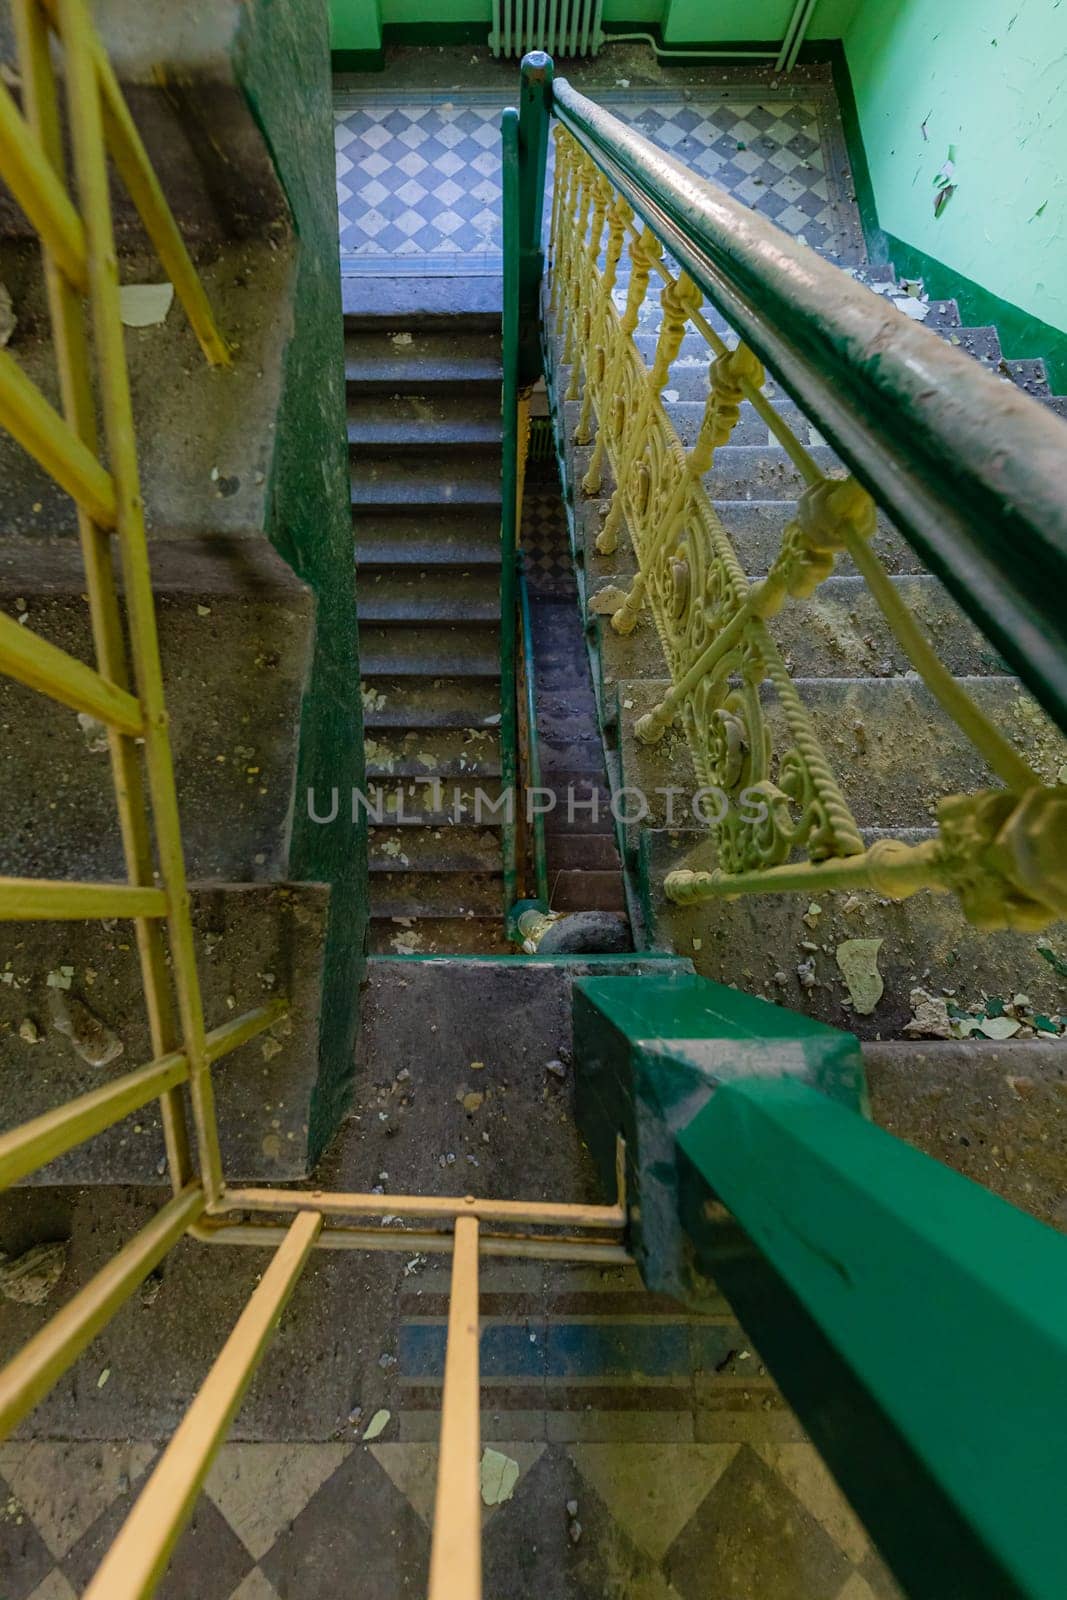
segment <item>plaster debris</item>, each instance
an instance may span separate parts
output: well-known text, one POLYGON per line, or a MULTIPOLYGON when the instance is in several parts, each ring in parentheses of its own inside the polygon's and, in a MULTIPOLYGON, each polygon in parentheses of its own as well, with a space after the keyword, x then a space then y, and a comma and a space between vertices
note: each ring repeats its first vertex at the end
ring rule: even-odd
POLYGON ((925 321, 929 314, 931 309, 929 302, 911 297, 895 297, 892 302, 897 309, 913 320, 920 322, 925 321))
POLYGON ((107 753, 109 749, 108 731, 106 725, 87 713, 78 713, 77 720, 86 742, 86 747, 89 753, 107 753))
POLYGON ((102 1389, 107 1383, 111 1376, 111 1371, 110 1367, 106 1367, 100 1371, 97 1381, 97 1386, 98 1390, 102 1389))
POLYGON ((811 990, 816 984, 814 956, 797 965, 796 974, 802 988, 811 990))
POLYGON ((163 324, 174 300, 174 285, 168 282, 154 284, 139 284, 125 285, 120 288, 120 312, 123 325, 133 328, 142 328, 163 324))
POLYGON ((379 1437, 386 1427, 391 1419, 391 1411, 387 1409, 379 1409, 372 1417, 363 1435, 363 1442, 368 1443, 379 1437))
POLYGON ((847 940, 838 945, 835 953, 837 962, 845 981, 855 1012, 860 1015, 868 1015, 874 1011, 884 992, 884 981, 878 969, 878 954, 883 942, 881 938, 847 940))
POLYGON ((617 585, 608 584, 597 591, 589 598, 588 607, 589 614, 612 616, 620 609, 626 599, 626 591, 617 585))
POLYGON ((947 1039, 956 1037, 948 1011, 946 999, 942 996, 934 996, 922 988, 916 988, 911 991, 909 999, 913 1009, 913 1015, 902 1031, 911 1037, 929 1037, 947 1039))
POLYGON ((461 1092, 459 1098, 464 1110, 471 1115, 478 1110, 483 1104, 485 1097, 484 1093, 473 1091, 465 1093, 461 1092))
POLYGON ((519 1463, 514 1459, 487 1446, 483 1453, 480 1472, 482 1501, 487 1506, 499 1505, 509 1500, 512 1496, 519 1477, 519 1463))
POLYGON ((560 1080, 566 1079, 566 1067, 562 1061, 558 1059, 554 1059, 546 1064, 546 1072, 550 1075, 560 1080))
POLYGON ((0 1293, 9 1301, 31 1305, 40 1305, 47 1299, 58 1282, 66 1266, 70 1241, 57 1241, 33 1247, 12 1260, 0 1251, 0 1293))
POLYGON ((105 1067, 124 1053, 124 1044, 117 1034, 97 1016, 75 995, 53 987, 49 999, 52 1024, 57 1031, 69 1039, 76 1054, 89 1065, 98 1068, 105 1067))
POLYGON ((51 989, 57 989, 70 990, 75 968, 69 965, 63 965, 47 974, 46 985, 51 989))
POLYGON ((31 1017, 26 1017, 21 1022, 18 1030, 20 1038, 29 1045, 35 1045, 40 1042, 41 1034, 36 1022, 31 1017))
POLYGON ((979 1022, 976 1030, 988 1038, 996 1040, 1005 1040, 1018 1034, 1022 1025, 1017 1019, 1006 1016, 993 1016, 979 1022))
POLYGON ((6 347, 17 325, 17 320, 10 293, 4 284, 0 281, 0 347, 6 347))
POLYGON ((412 333, 405 331, 391 333, 390 338, 394 346, 399 347, 407 347, 413 345, 413 337, 412 333))

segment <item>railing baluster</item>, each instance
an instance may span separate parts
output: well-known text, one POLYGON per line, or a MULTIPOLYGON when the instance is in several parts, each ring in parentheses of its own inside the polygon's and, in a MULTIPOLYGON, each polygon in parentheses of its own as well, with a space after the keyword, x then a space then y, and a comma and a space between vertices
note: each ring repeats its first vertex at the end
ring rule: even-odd
MULTIPOLYGON (((98 446, 85 313, 81 302, 43 243, 43 261, 63 407, 69 425, 95 457, 98 446)), ((67 181, 55 75, 49 47, 49 30, 38 0, 14 0, 14 17, 27 115, 59 179, 67 181)), ((78 523, 96 657, 101 675, 120 689, 128 689, 129 674, 108 532, 79 507, 78 523)), ((133 742, 109 728, 109 753, 128 880, 136 885, 154 884, 154 860, 139 752, 133 742)), ((153 1056, 159 1058, 176 1049, 179 1040, 162 929, 155 920, 137 919, 135 929, 153 1056)), ((172 1189, 177 1193, 189 1182, 191 1167, 184 1102, 178 1089, 165 1091, 160 1107, 172 1189)))

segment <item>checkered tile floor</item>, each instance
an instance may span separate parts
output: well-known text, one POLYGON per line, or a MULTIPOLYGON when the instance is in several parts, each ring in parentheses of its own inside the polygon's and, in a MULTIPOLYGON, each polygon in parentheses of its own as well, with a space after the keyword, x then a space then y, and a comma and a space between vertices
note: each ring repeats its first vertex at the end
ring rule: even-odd
MULTIPOLYGON (((335 99, 335 132, 341 257, 343 270, 386 274, 499 270, 501 242, 500 114, 504 101, 470 90, 405 98, 389 91, 344 92, 335 99)), ((814 87, 802 99, 764 89, 757 100, 735 86, 726 99, 711 88, 687 91, 657 90, 598 92, 597 99, 653 141, 813 246, 845 261, 860 259, 858 220, 847 187, 836 108, 831 98, 814 87)))
MULTIPOLYGON (((483 1507, 485 1590, 488 1597, 600 1600, 608 1594, 643 1600, 794 1600, 896 1600, 897 1591, 811 1447, 804 1442, 552 1442, 503 1438, 491 1446, 518 1466, 517 1486, 505 1504, 483 1507)), ((334 1600, 355 1592, 363 1600, 393 1600, 425 1592, 438 1449, 434 1443, 385 1438, 374 1443, 231 1444, 224 1447, 157 1593, 160 1600, 334 1600)), ((0 1491, 0 1591, 6 1600, 72 1600, 84 1589, 157 1452, 151 1444, 39 1443, 4 1447, 0 1491)))

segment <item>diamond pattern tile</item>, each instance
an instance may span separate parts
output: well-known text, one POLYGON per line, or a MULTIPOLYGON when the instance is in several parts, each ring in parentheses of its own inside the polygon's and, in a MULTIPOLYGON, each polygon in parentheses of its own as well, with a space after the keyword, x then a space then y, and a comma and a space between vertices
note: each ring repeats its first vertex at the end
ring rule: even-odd
MULTIPOLYGON (((449 99, 428 93, 421 99, 383 104, 384 91, 344 92, 335 102, 338 198, 342 261, 346 270, 375 273, 498 270, 501 247, 500 113, 504 103, 468 89, 449 99), (457 215, 468 225, 462 232, 450 224, 457 215), (372 179, 388 194, 364 190, 372 179)), ((746 100, 735 86, 725 100, 710 86, 681 99, 674 90, 609 91, 597 96, 610 110, 703 175, 713 179, 817 249, 852 260, 859 235, 854 203, 840 182, 842 160, 831 160, 837 108, 816 90, 801 100, 763 90, 761 99, 746 100)))
MULTIPOLYGON (((728 1441, 707 1445, 656 1440, 633 1409, 605 1432, 602 1412, 591 1442, 555 1443, 545 1437, 513 1438, 491 1428, 492 1448, 514 1459, 518 1473, 511 1498, 483 1510, 486 1594, 597 1600, 611 1594, 637 1600, 788 1600, 900 1600, 899 1592, 810 1444, 728 1441)), ((265 1443, 224 1445, 158 1591, 163 1600, 328 1600, 351 1591, 356 1574, 361 1600, 388 1600, 425 1591, 435 1485, 437 1417, 403 1412, 378 1443, 265 1443)), ((62 1443, 47 1441, 7 1449, 8 1481, 0 1480, 0 1594, 7 1600, 71 1600, 83 1591, 124 1516, 158 1446, 134 1442, 86 1446, 73 1455, 62 1443), (53 1480, 44 1488, 45 1452, 52 1452, 53 1480), (70 1517, 58 1509, 67 1499, 75 1509, 70 1517)))

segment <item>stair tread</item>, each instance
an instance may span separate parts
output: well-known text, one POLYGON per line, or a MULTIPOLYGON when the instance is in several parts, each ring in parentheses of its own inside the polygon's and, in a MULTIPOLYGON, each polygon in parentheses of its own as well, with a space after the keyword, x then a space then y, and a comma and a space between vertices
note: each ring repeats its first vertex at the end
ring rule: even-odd
POLYGON ((513 949, 506 940, 502 915, 466 917, 435 916, 406 919, 408 923, 372 913, 368 938, 369 952, 392 955, 415 954, 514 954, 513 949))
POLYGON ((411 460, 383 451, 360 451, 353 461, 350 473, 350 501, 357 510, 368 506, 461 505, 488 506, 499 505, 501 494, 499 461, 492 457, 460 457, 444 454, 411 460))
POLYGON ((478 730, 437 728, 400 730, 378 729, 365 742, 366 769, 369 777, 412 777, 429 779, 436 775, 452 777, 475 776, 500 777, 499 733, 495 728, 478 730))
POLYGON ((499 398, 478 393, 435 395, 361 393, 357 390, 348 400, 347 434, 350 447, 387 448, 391 450, 441 448, 499 449, 502 429, 499 398))
POLYGON ((360 630, 360 663, 363 676, 434 678, 457 677, 485 677, 499 679, 500 667, 499 645, 496 631, 487 627, 471 628, 447 624, 426 624, 418 627, 402 628, 364 624, 360 630))
POLYGON ((416 871, 372 875, 370 882, 371 916, 398 918, 449 917, 464 918, 475 916, 502 918, 502 876, 420 872, 416 871))
POLYGON ((369 572, 362 569, 357 594, 357 613, 363 622, 388 623, 458 622, 500 624, 499 572, 495 569, 475 570, 458 567, 454 569, 432 569, 428 571, 407 567, 396 573, 388 570, 369 572))
POLYGON ((500 385, 501 369, 497 337, 486 331, 457 332, 450 329, 363 329, 346 333, 344 344, 345 379, 347 384, 422 391, 434 385, 500 385))
POLYGON ((416 871, 470 873, 500 875, 502 870, 501 841, 499 832, 485 827, 477 828, 458 825, 437 827, 407 828, 377 825, 370 828, 368 845, 370 872, 386 874, 416 871))
POLYGON ((485 679, 409 678, 368 677, 364 667, 363 704, 365 728, 476 728, 498 726, 500 719, 500 695, 496 684, 485 679))

